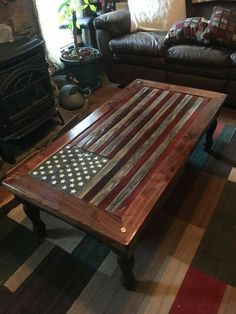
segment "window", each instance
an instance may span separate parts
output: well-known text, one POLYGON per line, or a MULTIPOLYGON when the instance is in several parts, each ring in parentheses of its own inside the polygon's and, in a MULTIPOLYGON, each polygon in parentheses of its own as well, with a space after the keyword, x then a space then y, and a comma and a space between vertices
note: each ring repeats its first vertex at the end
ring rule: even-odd
POLYGON ((37 8, 41 30, 45 41, 46 47, 48 51, 48 56, 51 61, 55 64, 60 64, 60 52, 62 48, 69 44, 73 42, 72 35, 71 31, 66 29, 59 29, 58 13, 58 9, 62 1, 63 0, 34 0, 37 8))

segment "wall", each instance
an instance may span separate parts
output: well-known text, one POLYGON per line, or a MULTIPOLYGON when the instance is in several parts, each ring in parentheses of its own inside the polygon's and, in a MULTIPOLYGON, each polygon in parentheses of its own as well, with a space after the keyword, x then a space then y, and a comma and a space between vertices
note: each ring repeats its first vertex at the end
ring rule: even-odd
POLYGON ((120 1, 116 3, 116 7, 117 11, 119 9, 127 8, 128 6, 128 5, 127 1, 120 1))
POLYGON ((0 0, 0 23, 4 23, 12 26, 15 33, 25 35, 32 35, 40 33, 37 21, 33 0, 22 0, 8 1, 0 0), (5 2, 9 3, 6 5, 2 4, 5 2))

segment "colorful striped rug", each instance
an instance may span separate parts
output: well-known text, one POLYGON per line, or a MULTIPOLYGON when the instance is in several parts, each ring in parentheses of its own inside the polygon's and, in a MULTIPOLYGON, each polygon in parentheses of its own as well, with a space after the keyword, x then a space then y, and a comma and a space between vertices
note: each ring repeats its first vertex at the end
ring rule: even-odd
POLYGON ((161 211, 156 214, 149 226, 144 232, 135 252, 136 261, 134 271, 138 281, 135 291, 127 291, 120 285, 120 273, 114 253, 105 245, 53 217, 43 213, 42 217, 47 226, 47 239, 41 239, 31 231, 31 224, 25 216, 20 205, 12 210, 7 217, 0 220, 0 313, 150 313, 223 314, 236 313, 236 139, 236 110, 224 109, 221 114, 215 135, 215 141, 212 154, 208 155, 203 149, 201 141, 190 157, 183 174, 161 211))

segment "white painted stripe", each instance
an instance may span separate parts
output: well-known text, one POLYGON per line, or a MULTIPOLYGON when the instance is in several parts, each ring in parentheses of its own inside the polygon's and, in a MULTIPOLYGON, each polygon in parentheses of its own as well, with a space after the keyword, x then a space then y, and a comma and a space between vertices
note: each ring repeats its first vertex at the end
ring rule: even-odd
POLYGON ((96 127, 97 128, 88 134, 90 135, 87 136, 78 143, 77 144, 78 147, 82 147, 97 138, 102 133, 104 128, 113 125, 113 121, 117 115, 119 115, 125 108, 129 107, 133 103, 146 92, 150 88, 144 87, 136 94, 129 99, 125 104, 121 106, 110 116, 103 122, 96 127))
MULTIPOLYGON (((91 151, 95 151, 101 145, 109 138, 117 132, 120 128, 123 125, 138 111, 153 97, 157 94, 159 90, 155 89, 154 89, 141 101, 125 116, 116 124, 107 132, 98 139, 95 143, 90 146, 88 150, 91 151)), ((139 115, 139 118, 141 118, 141 115, 139 115)), ((129 130, 131 126, 130 124, 129 128, 129 130)))
MULTIPOLYGON (((153 101, 152 105, 141 114, 129 127, 125 129, 123 133, 119 134, 119 136, 110 143, 101 153, 102 155, 107 156, 111 153, 134 128, 139 124, 142 119, 143 119, 161 102, 169 93, 168 91, 164 91, 155 101, 153 101)), ((164 112, 172 105, 177 96, 173 97, 172 95, 171 101, 167 102, 167 106, 164 106, 160 109, 158 115, 156 112, 156 119, 164 112)))
MULTIPOLYGON (((194 105, 190 108, 173 129, 170 136, 166 137, 166 138, 157 148, 154 152, 139 169, 131 179, 130 179, 129 183, 129 187, 128 190, 126 185, 121 192, 117 195, 106 209, 108 211, 112 211, 114 212, 120 205, 131 193, 137 186, 153 165, 155 161, 167 147, 170 143, 175 137, 179 131, 190 117, 197 109, 201 104, 203 100, 203 98, 198 98, 194 105)), ((123 178, 123 173, 122 176, 123 178)))
MULTIPOLYGON (((110 193, 114 188, 120 181, 132 168, 139 159, 145 154, 147 150, 158 138, 165 130, 172 121, 176 116, 184 107, 188 105, 188 103, 192 98, 192 96, 186 95, 179 104, 165 119, 159 127, 157 127, 150 137, 146 140, 126 163, 119 172, 116 173, 111 179, 95 197, 91 201, 94 205, 98 205, 102 199, 104 199, 108 193, 110 193)), ((149 163, 152 163, 164 150, 170 142, 170 137, 168 136, 166 140, 160 144, 152 156, 146 161, 145 165, 150 167, 149 163)), ((154 115, 153 120, 151 125, 146 124, 143 130, 146 132, 148 129, 148 127, 152 127, 157 120, 154 115)), ((146 172, 150 169, 147 166, 147 170, 143 165, 137 173, 139 175, 141 170, 146 172)), ((174 132, 171 132, 172 138, 175 136, 174 132)), ((132 186, 131 180, 128 186, 132 186)), ((133 176, 132 180, 137 177, 138 176, 133 176)), ((112 203, 113 205, 116 199, 116 197, 112 203)), ((107 210, 110 210, 110 206, 109 206, 107 210)), ((180 119, 184 119, 184 115, 183 117, 180 119)))
MULTIPOLYGON (((142 135, 146 132, 147 128, 153 124, 161 115, 165 113, 165 112, 174 102, 179 96, 180 94, 177 93, 171 97, 165 104, 149 121, 140 131, 136 133, 136 134, 116 155, 116 156, 109 161, 95 177, 94 175, 93 180, 91 180, 88 185, 87 183, 76 195, 77 197, 81 198, 85 196, 100 180, 103 177, 114 167, 121 158, 125 156, 125 154, 129 151, 133 144, 137 142, 142 135)), ((193 96, 189 95, 186 95, 183 100, 185 99, 187 102, 193 96)), ((172 111, 175 112, 176 109, 172 111)))

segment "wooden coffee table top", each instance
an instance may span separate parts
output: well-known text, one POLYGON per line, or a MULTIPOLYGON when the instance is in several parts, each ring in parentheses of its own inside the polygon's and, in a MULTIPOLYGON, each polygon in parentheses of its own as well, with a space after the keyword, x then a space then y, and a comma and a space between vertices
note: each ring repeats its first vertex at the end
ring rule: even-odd
POLYGON ((101 239, 120 252, 127 250, 138 234, 151 212, 154 206, 165 192, 182 167, 201 136, 206 130, 217 115, 226 95, 218 93, 160 83, 141 80, 136 80, 67 133, 55 141, 44 150, 13 169, 3 183, 4 187, 23 199, 101 239))

